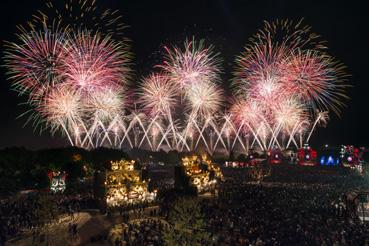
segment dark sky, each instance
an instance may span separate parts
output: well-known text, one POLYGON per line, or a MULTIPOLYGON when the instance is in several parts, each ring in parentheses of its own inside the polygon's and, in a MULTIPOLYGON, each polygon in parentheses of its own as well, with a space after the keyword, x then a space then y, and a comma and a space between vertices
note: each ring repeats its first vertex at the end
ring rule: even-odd
MULTIPOLYGON (((347 103, 347 108, 342 110, 341 119, 332 116, 327 128, 319 128, 312 138, 312 143, 330 143, 334 144, 349 143, 364 145, 369 145, 369 106, 368 59, 369 55, 368 42, 368 15, 365 1, 298 1, 294 0, 246 1, 219 0, 173 1, 150 0, 150 1, 97 0, 98 4, 106 8, 119 9, 123 15, 124 21, 129 27, 126 34, 132 41, 136 74, 138 78, 148 73, 153 65, 160 59, 160 51, 163 44, 182 43, 185 37, 205 38, 208 43, 212 43, 216 46, 216 50, 222 53, 225 70, 224 79, 229 80, 235 56, 239 54, 251 35, 261 28, 264 20, 272 21, 277 18, 286 18, 297 20, 304 17, 305 23, 313 27, 313 31, 319 34, 328 42, 329 52, 348 66, 347 72, 351 75, 350 82, 353 86, 348 93, 351 98, 347 103)), ((0 67, 0 147, 23 146, 34 149, 67 145, 59 136, 52 137, 45 133, 34 132, 31 125, 24 126, 25 118, 16 119, 26 108, 19 105, 22 101, 15 92, 11 92, 9 84, 4 75, 5 69, 0 67)), ((25 23, 37 9, 43 6, 43 0, 0 0, 1 36, 1 50, 3 50, 3 40, 15 40, 16 25, 25 23)))

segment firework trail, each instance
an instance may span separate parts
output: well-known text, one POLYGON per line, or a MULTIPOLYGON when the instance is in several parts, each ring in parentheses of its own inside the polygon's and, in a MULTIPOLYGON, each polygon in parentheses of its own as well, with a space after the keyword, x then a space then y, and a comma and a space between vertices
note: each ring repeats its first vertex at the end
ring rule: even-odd
MULTIPOLYGON (((175 127, 175 123, 173 119, 173 111, 178 104, 179 92, 178 88, 166 74, 162 73, 160 74, 152 74, 143 80, 139 94, 139 102, 142 103, 144 110, 149 113, 147 114, 152 116, 154 120, 159 119, 162 117, 168 121, 168 130, 169 128, 174 141, 173 145, 177 145, 177 128, 175 127)), ((156 138, 159 133, 158 128, 160 129, 164 139, 169 134, 169 130, 165 134, 162 129, 162 125, 153 125, 152 131, 156 138)), ((170 142, 167 138, 165 142, 170 142)))
POLYGON ((166 54, 163 63, 156 66, 162 70, 174 84, 180 88, 180 103, 182 107, 187 113, 187 119, 182 124, 182 133, 178 136, 181 140, 177 145, 177 149, 182 149, 186 146, 187 150, 190 149, 187 141, 187 137, 191 143, 193 140, 193 128, 197 128, 197 137, 204 139, 204 144, 208 146, 203 135, 204 130, 204 126, 208 124, 209 118, 213 113, 218 113, 223 103, 223 98, 221 90, 216 84, 219 83, 221 70, 220 65, 221 60, 218 53, 215 53, 212 46, 206 47, 203 40, 198 42, 193 39, 190 41, 186 40, 184 44, 184 48, 180 48, 174 45, 173 48, 165 47, 166 54))
POLYGON ((79 139, 78 126, 83 115, 85 113, 83 108, 81 107, 81 103, 82 99, 80 94, 72 88, 67 85, 62 84, 55 87, 39 104, 37 109, 42 116, 45 120, 47 124, 51 126, 51 131, 54 132, 57 130, 62 129, 63 133, 66 134, 72 146, 76 144, 79 139), (72 135, 76 135, 76 139, 72 141, 72 135))

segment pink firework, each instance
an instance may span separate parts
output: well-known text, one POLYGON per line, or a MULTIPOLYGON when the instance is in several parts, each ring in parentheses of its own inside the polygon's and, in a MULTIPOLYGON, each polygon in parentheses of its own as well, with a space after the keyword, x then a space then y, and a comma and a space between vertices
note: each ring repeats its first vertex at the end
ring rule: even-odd
POLYGON ((263 43, 260 39, 246 46, 244 52, 236 58, 236 68, 233 74, 234 74, 233 86, 237 95, 245 96, 245 95, 249 96, 251 93, 255 94, 255 88, 260 87, 259 83, 264 80, 273 80, 274 84, 280 83, 284 75, 283 72, 282 62, 286 59, 289 51, 287 47, 283 45, 281 46, 275 45, 269 36, 263 43))
POLYGON ((311 26, 305 24, 303 18, 296 22, 292 20, 286 19, 278 19, 272 22, 264 21, 264 26, 250 39, 251 43, 258 44, 269 44, 275 47, 285 47, 291 50, 299 49, 304 50, 314 50, 322 52, 327 49, 326 45, 326 41, 323 40, 320 35, 313 32, 311 26))
POLYGON ((39 24, 44 25, 45 23, 54 25, 55 24, 61 26, 67 32, 72 32, 83 29, 95 32, 105 33, 115 37, 118 40, 126 39, 123 36, 123 32, 126 27, 122 21, 122 17, 118 10, 104 8, 97 4, 99 2, 95 0, 65 0, 61 1, 53 0, 44 0, 45 6, 39 10, 33 16, 30 25, 37 27, 39 24))
POLYGON ((297 95, 305 103, 315 109, 325 110, 330 109, 338 114, 343 105, 342 100, 346 98, 345 91, 347 85, 345 84, 346 76, 343 71, 344 68, 342 64, 336 61, 331 57, 327 55, 321 55, 320 53, 313 51, 298 51, 293 53, 285 60, 284 65, 286 75, 284 78, 284 82, 283 89, 297 95))
POLYGON ((67 47, 67 54, 65 58, 63 75, 66 83, 70 84, 77 89, 86 92, 91 92, 109 87, 119 88, 127 84, 130 74, 130 58, 126 47, 122 46, 123 44, 119 42, 115 42, 107 36, 103 37, 96 33, 95 34, 85 31, 80 31, 72 37, 67 47))
POLYGON ((256 101, 248 100, 241 100, 236 102, 232 105, 232 106, 230 110, 233 120, 238 126, 241 126, 245 124, 254 125, 255 125, 259 124, 260 120, 260 118, 263 114, 263 109, 260 104, 259 105, 256 101))
POLYGON ((342 99, 346 99, 345 92, 347 87, 346 83, 346 76, 343 71, 344 67, 338 62, 324 52, 325 47, 317 34, 312 33, 310 27, 302 25, 301 21, 295 24, 289 20, 281 21, 277 21, 270 23, 266 22, 263 30, 259 31, 252 39, 252 43, 245 48, 245 52, 236 59, 237 65, 235 73, 234 84, 236 94, 242 97, 246 97, 254 99, 266 104, 272 110, 280 99, 294 97, 299 99, 307 107, 313 109, 312 112, 316 109, 325 110, 329 109, 338 114, 343 105, 342 99))
POLYGON ((262 104, 267 106, 273 109, 276 103, 277 105, 279 101, 289 96, 287 91, 283 90, 283 85, 281 82, 281 77, 277 75, 265 74, 266 77, 259 77, 257 81, 256 80, 248 90, 248 93, 250 100, 255 100, 262 104))
POLYGON ((158 66, 168 73, 172 80, 177 83, 183 88, 190 86, 197 83, 201 83, 205 81, 218 82, 219 80, 219 73, 221 72, 220 65, 220 59, 217 53, 214 53, 212 46, 208 47, 204 47, 203 41, 197 42, 193 40, 192 42, 186 41, 183 49, 176 47, 171 48, 165 47, 166 53, 166 57, 163 64, 158 66))
POLYGON ((60 74, 62 69, 63 63, 65 56, 65 36, 61 34, 58 30, 51 30, 45 27, 43 31, 36 31, 34 30, 28 31, 23 28, 20 29, 22 32, 18 35, 19 43, 7 43, 7 49, 5 52, 5 63, 8 70, 9 77, 12 81, 14 88, 21 93, 25 93, 29 95, 31 99, 38 99, 53 86, 61 82, 60 74))
POLYGON ((152 74, 143 80, 141 89, 139 93, 139 100, 143 105, 146 110, 148 110, 150 115, 158 115, 160 114, 167 117, 169 112, 175 107, 178 102, 179 92, 178 88, 170 79, 166 74, 160 74, 152 74))
POLYGON ((124 107, 124 95, 123 91, 116 88, 107 88, 109 87, 101 89, 103 90, 98 90, 90 94, 87 98, 87 102, 85 102, 90 117, 105 123, 110 121, 114 118, 121 115, 124 107))
POLYGON ((191 86, 186 92, 186 97, 188 101, 188 105, 191 112, 199 116, 203 119, 206 119, 217 113, 223 104, 223 96, 222 92, 217 85, 210 83, 203 82, 191 86))
POLYGON ((305 106, 304 104, 300 103, 300 101, 295 99, 296 98, 290 98, 282 100, 281 100, 277 103, 275 108, 273 112, 274 116, 273 120, 277 126, 279 126, 288 131, 291 131, 296 124, 303 121, 308 119, 308 115, 306 111, 305 106))
POLYGON ((85 109, 82 103, 82 98, 80 94, 75 90, 66 84, 62 84, 55 87, 44 99, 38 106, 38 110, 41 115, 47 122, 53 128, 64 127, 69 129, 73 129, 76 123, 81 120, 85 112, 85 109))

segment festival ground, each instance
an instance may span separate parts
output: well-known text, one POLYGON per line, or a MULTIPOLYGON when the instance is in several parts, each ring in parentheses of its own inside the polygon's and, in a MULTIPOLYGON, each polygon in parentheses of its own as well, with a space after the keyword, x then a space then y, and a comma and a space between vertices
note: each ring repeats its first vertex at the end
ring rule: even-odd
MULTIPOLYGON (((358 220, 350 216, 343 198, 346 193, 356 189, 369 189, 369 184, 366 180, 347 169, 340 168, 302 167, 280 166, 272 168, 272 174, 261 181, 250 181, 245 168, 224 168, 225 181, 218 186, 216 196, 208 193, 198 197, 195 202, 200 204, 204 211, 202 215, 205 220, 205 224, 213 245, 248 245, 247 242, 259 245, 271 245, 276 242, 284 245, 297 243, 299 240, 310 245, 331 245, 335 243, 342 245, 364 245, 360 243, 368 242, 369 228, 367 224, 363 224, 358 220)), ((125 213, 118 210, 104 215, 97 211, 83 212, 75 216, 73 221, 79 225, 77 235, 71 237, 68 231, 68 224, 71 220, 65 219, 60 223, 51 226, 48 230, 49 245, 128 245, 128 242, 152 243, 152 245, 161 245, 168 230, 173 224, 174 214, 157 213, 160 207, 151 207, 143 209, 137 209, 129 212, 129 220, 126 220, 125 213)), ((21 240, 12 240, 5 245, 32 245, 32 234, 28 233, 21 240)), ((193 203, 192 198, 188 198, 191 202, 190 214, 184 212, 183 216, 192 216, 193 203)), ((45 241, 34 245, 47 245, 45 241)), ((197 226, 195 222, 192 226, 197 226)))

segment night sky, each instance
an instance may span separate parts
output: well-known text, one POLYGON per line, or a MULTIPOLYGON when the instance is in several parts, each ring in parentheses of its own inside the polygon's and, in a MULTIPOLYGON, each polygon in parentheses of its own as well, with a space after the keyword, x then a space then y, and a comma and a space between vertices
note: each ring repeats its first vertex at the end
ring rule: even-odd
MULTIPOLYGON (((182 43, 186 37, 204 38, 207 44, 214 44, 217 51, 221 52, 224 62, 224 83, 228 84, 230 79, 235 56, 239 54, 248 40, 263 24, 263 20, 273 21, 277 18, 288 18, 298 21, 301 17, 305 18, 305 24, 311 25, 314 31, 328 41, 329 53, 341 61, 348 67, 347 72, 351 75, 350 82, 353 86, 347 93, 351 98, 347 103, 347 108, 342 110, 341 118, 331 115, 331 120, 326 128, 318 128, 311 140, 312 144, 339 144, 343 143, 369 146, 369 102, 368 59, 369 55, 368 28, 368 15, 364 0, 360 3, 355 1, 278 1, 274 0, 266 1, 199 0, 193 1, 151 1, 97 0, 97 4, 106 8, 119 9, 128 28, 125 35, 132 40, 132 50, 134 54, 135 81, 148 74, 154 64, 161 60, 163 45, 182 43)), ((6 80, 5 69, 0 67, 0 148, 16 146, 23 146, 34 149, 49 147, 67 146, 67 142, 57 136, 51 137, 46 131, 40 135, 38 131, 34 132, 31 124, 24 126, 26 118, 16 118, 28 108, 19 104, 25 100, 17 97, 16 93, 10 90, 10 82, 6 80)), ((15 41, 16 24, 24 24, 36 10, 43 6, 43 0, 1 0, 0 7, 1 29, 0 33, 1 51, 3 51, 4 40, 15 41)))

